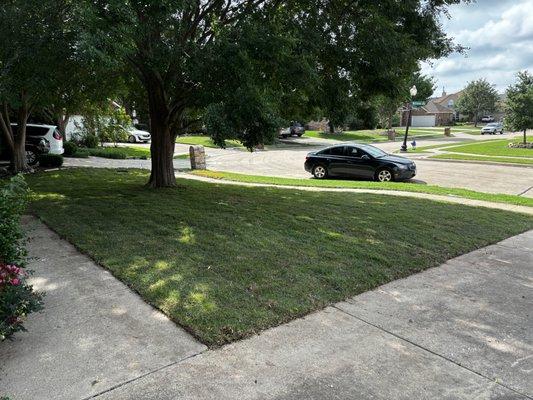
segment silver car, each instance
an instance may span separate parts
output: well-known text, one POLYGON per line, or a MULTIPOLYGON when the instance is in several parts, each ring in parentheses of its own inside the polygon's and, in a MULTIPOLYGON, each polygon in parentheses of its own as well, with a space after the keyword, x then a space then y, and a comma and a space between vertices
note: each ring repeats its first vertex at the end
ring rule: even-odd
POLYGON ((490 123, 484 126, 481 130, 481 134, 483 135, 487 134, 491 134, 493 135, 499 133, 499 134, 503 134, 503 124, 499 122, 493 122, 495 123, 490 123))

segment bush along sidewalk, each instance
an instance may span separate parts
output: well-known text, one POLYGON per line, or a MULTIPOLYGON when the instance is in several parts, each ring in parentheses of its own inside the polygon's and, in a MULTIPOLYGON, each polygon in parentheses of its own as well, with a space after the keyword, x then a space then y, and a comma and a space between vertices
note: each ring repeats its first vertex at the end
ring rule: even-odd
POLYGON ((0 341, 5 340, 18 331, 25 330, 23 324, 26 317, 29 313, 41 310, 43 305, 41 294, 34 292, 32 286, 28 284, 27 279, 30 273, 23 268, 26 256, 26 251, 24 246, 22 229, 20 223, 21 216, 26 207, 29 190, 21 175, 14 177, 0 189, 0 341))

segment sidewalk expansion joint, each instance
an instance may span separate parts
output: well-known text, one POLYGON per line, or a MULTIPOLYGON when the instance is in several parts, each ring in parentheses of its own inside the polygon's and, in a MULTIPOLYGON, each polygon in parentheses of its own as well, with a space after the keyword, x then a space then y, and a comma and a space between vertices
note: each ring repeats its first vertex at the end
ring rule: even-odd
POLYGON ((417 343, 411 340, 399 335, 380 326, 357 316, 340 308, 336 305, 332 305, 332 307, 349 316, 375 328, 383 332, 395 337, 400 340, 408 343, 424 351, 434 355, 472 373, 473 373, 495 384, 511 391, 524 397, 525 398, 533 400, 533 397, 532 397, 517 390, 496 380, 470 368, 466 366, 461 364, 454 360, 436 352, 417 343))

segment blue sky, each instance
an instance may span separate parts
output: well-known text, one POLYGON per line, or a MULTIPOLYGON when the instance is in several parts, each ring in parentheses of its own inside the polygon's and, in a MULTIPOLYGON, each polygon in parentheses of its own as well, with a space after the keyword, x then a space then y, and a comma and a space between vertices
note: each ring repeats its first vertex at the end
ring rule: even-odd
POLYGON ((533 0, 479 0, 475 3, 455 5, 450 8, 451 19, 442 18, 444 29, 458 43, 469 48, 464 55, 460 54, 453 54, 445 58, 422 64, 423 73, 434 76, 438 87, 435 94, 440 94, 444 85, 446 92, 451 93, 460 90, 470 81, 480 78, 485 78, 490 82, 494 84, 499 92, 503 92, 507 86, 513 82, 516 72, 527 69, 533 73, 533 0))

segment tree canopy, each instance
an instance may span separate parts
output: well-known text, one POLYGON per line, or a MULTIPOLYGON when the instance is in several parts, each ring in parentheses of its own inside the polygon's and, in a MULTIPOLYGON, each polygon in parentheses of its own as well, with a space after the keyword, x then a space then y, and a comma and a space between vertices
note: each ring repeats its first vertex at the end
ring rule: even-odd
POLYGON ((527 140, 526 135, 528 129, 533 129, 533 75, 526 71, 522 71, 517 74, 517 82, 509 87, 506 92, 506 113, 505 122, 508 128, 515 131, 524 131, 523 140, 525 144, 527 140))
POLYGON ((456 107, 459 112, 470 116, 474 121, 475 127, 477 123, 482 115, 494 112, 498 101, 498 94, 495 88, 485 79, 480 79, 468 83, 466 87, 463 91, 457 102, 456 107))
POLYGON ((208 0, 185 2, 181 0, 161 0, 150 2, 138 0, 87 0, 85 14, 88 28, 87 41, 101 54, 118 62, 128 64, 145 90, 149 108, 152 136, 152 170, 150 185, 154 187, 171 186, 175 183, 172 161, 175 138, 199 118, 203 119, 211 136, 221 146, 227 138, 239 138, 249 149, 272 139, 277 129, 292 115, 306 116, 320 112, 339 122, 354 103, 371 98, 373 94, 398 92, 398 83, 417 70, 419 60, 440 57, 456 48, 442 30, 438 19, 450 4, 455 4, 461 0, 408 0, 400 2, 391 0, 363 0, 357 3, 317 0, 284 1, 274 0, 208 0))

